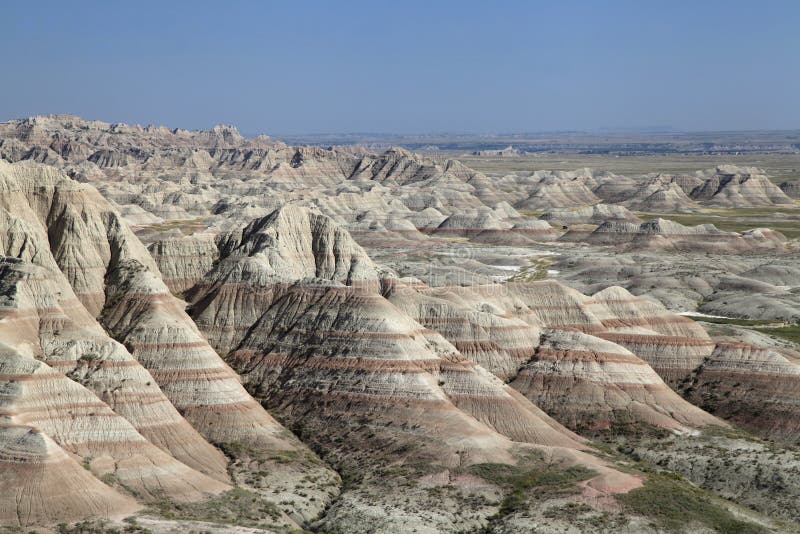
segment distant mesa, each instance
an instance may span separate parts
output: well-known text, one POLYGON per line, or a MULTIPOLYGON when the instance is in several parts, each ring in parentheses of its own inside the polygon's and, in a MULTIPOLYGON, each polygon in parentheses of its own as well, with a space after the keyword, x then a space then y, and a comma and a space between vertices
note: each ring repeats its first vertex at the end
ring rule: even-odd
POLYGON ((472 155, 477 156, 511 157, 518 156, 525 154, 524 152, 514 148, 514 147, 510 145, 503 149, 489 150, 480 150, 472 152, 472 155))
POLYGON ((779 232, 765 228, 749 230, 741 233, 721 231, 711 224, 688 227, 667 219, 657 218, 646 222, 638 223, 631 221, 606 221, 589 234, 579 231, 566 233, 561 239, 567 241, 575 239, 592 244, 618 246, 633 250, 644 250, 648 249, 682 251, 692 250, 728 254, 759 250, 784 251, 787 239, 779 232))

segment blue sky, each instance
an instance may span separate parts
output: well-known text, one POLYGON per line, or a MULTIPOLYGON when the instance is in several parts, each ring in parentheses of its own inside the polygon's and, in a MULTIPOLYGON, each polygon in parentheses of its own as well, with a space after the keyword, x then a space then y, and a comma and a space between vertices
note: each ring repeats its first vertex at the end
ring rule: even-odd
POLYGON ((220 2, 6 1, 0 4, 2 67, 0 82, 0 120, 37 114, 64 112, 102 120, 196 128, 231 122, 247 133, 390 132, 394 133, 539 131, 667 126, 685 130, 800 129, 800 1, 654 1, 367 1, 220 2))

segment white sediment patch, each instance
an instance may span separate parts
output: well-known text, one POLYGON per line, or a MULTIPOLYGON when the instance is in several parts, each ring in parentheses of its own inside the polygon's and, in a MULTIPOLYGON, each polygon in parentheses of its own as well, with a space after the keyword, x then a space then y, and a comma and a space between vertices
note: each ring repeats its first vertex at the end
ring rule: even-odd
POLYGON ((547 269, 547 275, 554 276, 552 275, 557 275, 561 272, 558 270, 547 269))
POLYGON ((695 317, 718 318, 716 319, 736 319, 738 318, 715 315, 705 314, 700 312, 690 311, 685 311, 683 312, 678 312, 678 315, 684 316, 695 317))
POLYGON ((508 275, 495 275, 490 278, 495 282, 503 282, 508 280, 514 277, 518 273, 519 273, 522 267, 521 266, 503 265, 491 265, 491 267, 500 270, 508 271, 511 273, 508 275))

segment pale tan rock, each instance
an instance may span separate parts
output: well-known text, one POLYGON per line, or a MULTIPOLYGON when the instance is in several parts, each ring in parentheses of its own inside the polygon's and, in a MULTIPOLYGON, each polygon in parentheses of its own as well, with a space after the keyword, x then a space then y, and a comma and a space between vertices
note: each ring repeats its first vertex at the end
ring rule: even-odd
POLYGON ((4 489, 0 494, 0 525, 11 528, 23 528, 31 526, 94 518, 120 518, 137 511, 140 507, 133 499, 104 484, 85 469, 45 434, 35 428, 1 422, 0 427, 0 486, 4 489))

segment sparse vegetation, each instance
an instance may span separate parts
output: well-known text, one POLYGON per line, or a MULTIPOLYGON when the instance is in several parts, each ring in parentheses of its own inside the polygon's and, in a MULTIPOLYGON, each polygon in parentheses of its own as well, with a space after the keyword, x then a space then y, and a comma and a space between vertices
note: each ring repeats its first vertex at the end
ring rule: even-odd
POLYGON ((549 258, 538 258, 530 260, 529 265, 523 267, 513 276, 508 281, 521 282, 519 281, 528 282, 542 280, 547 278, 547 268, 554 262, 549 258))
POLYGON ((693 524, 705 526, 723 534, 753 534, 766 531, 760 526, 737 519, 733 514, 720 503, 715 502, 702 490, 682 479, 679 475, 665 474, 650 474, 644 485, 618 497, 624 508, 631 513, 651 518, 657 527, 670 531, 685 531, 693 524))
POLYGON ((756 320, 733 318, 720 318, 700 316, 685 316, 691 319, 699 322, 703 322, 715 324, 728 324, 740 326, 759 326, 773 324, 775 321, 763 320, 756 320))
POLYGON ((56 530, 57 534, 148 534, 153 531, 142 527, 137 524, 135 518, 125 518, 126 525, 122 527, 113 526, 107 520, 88 520, 69 525, 65 523, 58 524, 56 530))
POLYGON ((781 327, 769 328, 757 328, 756 330, 762 333, 787 340, 800 345, 800 325, 795 324, 781 327))
POLYGON ((647 439, 665 439, 672 435, 669 431, 663 428, 648 424, 634 418, 623 410, 614 410, 612 418, 613 422, 608 428, 598 429, 578 427, 577 430, 580 435, 596 440, 598 444, 608 444, 616 442, 619 437, 638 440, 647 439))
POLYGON ((615 532, 628 523, 628 519, 624 514, 620 513, 600 512, 583 503, 568 502, 562 505, 553 506, 545 510, 542 514, 545 518, 552 519, 559 519, 568 522, 569 524, 587 528, 591 531, 615 532))
POLYGON ((591 477, 595 473, 586 467, 573 466, 565 468, 544 466, 524 467, 493 463, 475 464, 468 469, 471 473, 504 488, 507 492, 494 519, 501 518, 520 510, 531 497, 541 500, 545 500, 577 493, 579 490, 576 484, 591 477))
POLYGON ((281 513, 276 505, 257 494, 240 488, 235 488, 208 500, 194 503, 173 503, 165 499, 150 502, 150 511, 168 519, 183 520, 194 520, 233 525, 266 528, 272 527, 281 518, 281 513))

